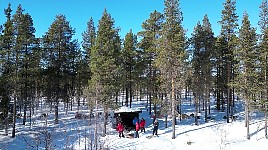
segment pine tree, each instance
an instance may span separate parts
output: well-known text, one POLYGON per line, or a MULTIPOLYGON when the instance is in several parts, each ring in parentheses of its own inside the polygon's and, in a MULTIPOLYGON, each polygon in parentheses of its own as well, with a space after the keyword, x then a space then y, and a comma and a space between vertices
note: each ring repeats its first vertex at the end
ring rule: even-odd
POLYGON ((156 57, 156 52, 159 47, 158 46, 157 41, 159 40, 160 36, 160 31, 162 27, 163 19, 163 15, 159 12, 155 11, 150 14, 150 18, 143 22, 142 27, 144 30, 139 32, 138 35, 142 38, 139 44, 139 48, 143 49, 144 55, 144 62, 147 67, 145 68, 148 70, 147 77, 147 82, 146 86, 148 86, 149 98, 149 113, 151 116, 151 106, 153 91, 154 91, 153 87, 155 87, 156 78, 155 75, 156 69, 153 64, 156 57))
MULTIPOLYGON (((19 5, 14 15, 12 20, 14 25, 15 41, 14 49, 15 59, 16 59, 15 63, 17 70, 14 72, 16 72, 16 76, 17 82, 16 80, 17 97, 20 97, 22 93, 18 92, 21 90, 19 88, 22 86, 20 81, 22 81, 22 80, 18 78, 22 77, 20 75, 19 69, 20 71, 22 68, 23 56, 22 56, 24 45, 24 40, 25 40, 22 34, 23 30, 23 11, 25 10, 23 10, 21 5, 19 5)), ((24 111, 23 124, 25 124, 26 118, 26 110, 27 104, 25 97, 23 97, 22 102, 18 102, 18 103, 23 105, 24 107, 23 106, 24 111)))
POLYGON ((198 112, 198 107, 200 103, 199 98, 203 93, 204 91, 200 88, 198 87, 203 87, 203 83, 201 71, 202 70, 201 55, 200 50, 201 52, 202 47, 202 43, 203 39, 202 34, 202 26, 200 22, 198 22, 194 29, 193 33, 192 34, 191 43, 193 51, 192 53, 193 57, 191 61, 193 73, 192 80, 193 80, 192 84, 192 88, 194 96, 195 102, 195 124, 198 125, 198 120, 197 116, 199 111, 198 112))
POLYGON ((68 65, 70 61, 70 57, 72 53, 74 41, 72 41, 72 37, 75 31, 72 28, 64 15, 57 15, 56 18, 49 28, 45 35, 43 44, 44 48, 44 60, 43 60, 46 76, 45 75, 47 85, 45 95, 50 99, 51 103, 54 102, 55 118, 55 123, 58 123, 58 107, 60 99, 67 100, 68 96, 67 91, 68 80, 66 80, 66 77, 70 71, 68 65))
POLYGON ((224 62, 224 55, 227 51, 227 46, 226 48, 227 43, 223 36, 219 36, 216 38, 215 49, 215 53, 216 51, 215 57, 216 57, 215 61, 216 71, 216 79, 215 83, 216 95, 216 104, 217 110, 220 110, 224 112, 225 106, 225 100, 224 95, 226 95, 226 85, 227 81, 226 76, 226 66, 224 62))
POLYGON ((90 18, 89 22, 87 23, 87 27, 86 31, 82 33, 83 40, 82 45, 82 46, 84 50, 85 56, 85 60, 87 65, 87 69, 85 68, 83 69, 85 69, 87 73, 85 77, 90 77, 90 66, 89 66, 91 58, 91 51, 95 44, 96 34, 93 18, 90 18))
POLYGON ((202 95, 204 95, 205 118, 205 121, 207 121, 209 110, 206 109, 211 107, 207 106, 208 104, 209 106, 209 99, 210 89, 212 86, 212 77, 211 73, 212 69, 212 64, 213 52, 215 45, 215 41, 214 34, 212 31, 211 25, 210 23, 207 15, 205 15, 203 20, 203 24, 201 26, 200 22, 198 22, 194 30, 193 37, 192 36, 193 52, 193 56, 192 63, 194 73, 193 74, 194 78, 193 79, 193 89, 195 92, 196 98, 195 96, 196 106, 196 115, 195 121, 197 125, 197 109, 198 103, 201 103, 196 99, 202 95), (200 87, 204 87, 205 88, 200 88, 200 87))
POLYGON ((164 12, 165 21, 163 24, 163 28, 161 32, 160 47, 157 52, 156 63, 157 68, 160 70, 162 79, 165 87, 171 99, 172 128, 172 139, 175 139, 176 112, 177 108, 176 97, 175 95, 177 91, 181 91, 184 87, 183 83, 184 83, 185 64, 186 54, 186 45, 185 34, 184 30, 182 26, 182 13, 179 7, 179 0, 164 0, 165 5, 164 12))
POLYGON ((65 67, 66 70, 63 71, 65 71, 64 75, 66 79, 65 88, 66 93, 64 101, 65 103, 65 107, 66 115, 70 104, 71 111, 72 109, 72 105, 74 101, 75 93, 77 92, 81 93, 82 91, 81 87, 85 87, 86 83, 81 83, 81 76, 78 76, 79 67, 78 67, 80 63, 80 59, 79 59, 81 55, 80 46, 78 43, 78 40, 75 39, 70 42, 68 48, 69 49, 66 58, 67 56, 65 67))
POLYGON ((119 38, 118 31, 114 26, 114 21, 110 14, 105 9, 101 18, 99 22, 95 45, 92 49, 91 54, 91 61, 90 63, 92 75, 90 82, 91 92, 95 97, 97 105, 101 105, 104 109, 104 130, 103 134, 106 135, 106 128, 107 120, 106 120, 108 108, 110 108, 114 105, 112 97, 116 93, 116 89, 117 83, 116 77, 118 74, 118 62, 116 62, 118 58, 120 50, 120 42, 119 38))
POLYGON ((131 109, 132 98, 133 94, 132 96, 133 88, 132 90, 133 84, 133 74, 135 63, 136 49, 137 41, 137 37, 132 32, 132 30, 129 30, 131 31, 127 33, 125 37, 125 39, 123 43, 122 56, 123 61, 125 82, 126 98, 125 105, 128 106, 128 96, 129 98, 129 105, 131 109))
POLYGON ((258 59, 258 55, 256 50, 257 40, 256 29, 252 27, 248 17, 248 14, 245 12, 243 16, 242 25, 240 30, 239 31, 239 46, 238 50, 234 51, 235 57, 239 64, 235 65, 236 71, 237 76, 235 76, 233 83, 232 83, 241 97, 244 99, 245 103, 245 119, 247 130, 247 139, 250 139, 249 128, 249 113, 252 107, 253 101, 255 101, 259 99, 259 98, 255 96, 260 93, 261 89, 259 83, 259 67, 257 63, 258 59))
MULTIPOLYGON (((32 77, 36 72, 32 72, 38 67, 39 62, 37 61, 41 59, 35 59, 36 54, 35 50, 39 49, 38 48, 38 44, 34 34, 35 33, 35 29, 33 26, 33 21, 31 17, 28 13, 24 14, 23 15, 23 10, 21 5, 19 5, 16 12, 13 16, 14 27, 15 31, 15 37, 16 39, 15 48, 19 56, 19 64, 18 66, 20 69, 19 73, 20 83, 18 83, 20 88, 20 97, 22 98, 22 102, 21 103, 23 106, 24 115, 23 116, 23 125, 25 125, 26 119, 26 111, 27 107, 31 108, 33 100, 34 94, 34 81, 32 77)), ((30 108, 30 110, 30 115, 32 112, 30 108)))
POLYGON ((214 53, 215 45, 215 41, 214 34, 212 30, 211 23, 210 23, 207 15, 205 15, 203 19, 202 29, 203 33, 203 40, 204 38, 203 45, 203 61, 204 63, 203 68, 204 72, 205 92, 205 120, 207 121, 208 114, 210 114, 210 90, 213 84, 212 81, 212 70, 213 64, 212 59, 215 58, 214 53), (208 111, 207 113, 207 109, 209 109, 208 111))
MULTIPOLYGON (((91 75, 90 65, 91 63, 91 52, 94 46, 95 46, 96 36, 96 31, 93 18, 89 18, 91 19, 87 22, 87 26, 86 31, 85 30, 82 34, 83 39, 82 44, 82 46, 84 50, 84 54, 81 59, 80 61, 79 74, 79 79, 81 79, 80 84, 82 87, 83 88, 87 87, 88 83, 89 79, 90 81, 91 75)), ((78 105, 80 105, 79 103, 78 105)))
MULTIPOLYGON (((10 96, 12 93, 14 84, 13 77, 13 64, 13 56, 14 40, 15 39, 14 34, 14 28, 11 16, 12 9, 11 8, 11 4, 9 3, 7 8, 4 11, 5 14, 7 19, 3 26, 3 34, 1 37, 1 47, 0 52, 1 60, 0 62, 2 67, 1 70, 1 94, 2 98, 1 103, 1 107, 3 107, 3 113, 5 121, 5 135, 8 135, 8 127, 9 123, 8 120, 9 102, 11 101, 10 96)), ((12 136, 14 139, 15 135, 15 125, 16 119, 17 118, 13 117, 13 128, 12 136)), ((14 101, 13 105, 13 113, 16 112, 16 101, 14 101)))
POLYGON ((267 16, 268 10, 268 4, 267 0, 263 0, 262 3, 259 8, 261 9, 259 15, 260 19, 258 23, 259 27, 260 25, 261 33, 264 33, 268 26, 268 14, 267 16))
POLYGON ((260 27, 261 31, 260 38, 260 42, 259 46, 260 48, 260 52, 259 52, 262 71, 263 79, 263 98, 262 103, 264 108, 265 120, 265 125, 264 130, 265 128, 265 137, 268 138, 267 129, 268 116, 267 112, 268 108, 268 76, 267 78, 268 70, 268 57, 267 59, 268 51, 268 46, 267 48, 268 42, 268 5, 267 0, 263 0, 263 1, 260 7, 260 13, 259 15, 260 19, 258 23, 260 27))
MULTIPOLYGON (((9 92, 13 92, 14 94, 13 101, 13 117, 12 115, 13 120, 13 124, 12 133, 11 137, 13 138, 15 137, 16 123, 16 113, 17 99, 19 95, 19 88, 18 83, 19 79, 18 75, 19 67, 19 58, 20 52, 17 48, 16 45, 17 41, 16 36, 15 25, 13 22, 13 21, 10 16, 11 15, 11 11, 10 6, 12 5, 9 5, 7 9, 5 11, 8 19, 7 23, 12 22, 12 27, 10 26, 9 25, 7 29, 12 29, 15 31, 6 31, 10 33, 9 34, 8 36, 11 36, 10 32, 11 34, 12 32, 13 44, 15 44, 11 47, 7 46, 10 48, 7 53, 7 62, 9 65, 7 66, 11 68, 8 68, 10 75, 9 74, 11 89, 9 92)), ((10 41, 9 41, 7 42, 12 42, 10 41)), ((10 43, 9 43, 7 44, 12 44, 10 43)), ((11 96, 11 93, 10 94, 11 96)))
POLYGON ((85 52, 86 54, 86 58, 90 60, 90 54, 91 50, 95 43, 95 40, 96 36, 94 23, 93 18, 90 18, 89 22, 87 24, 87 28, 85 32, 84 31, 82 35, 83 39, 82 45, 83 49, 87 52, 85 52))
POLYGON ((224 65, 223 75, 224 74, 226 74, 227 81, 226 81, 225 85, 227 93, 226 92, 227 98, 227 110, 226 108, 227 123, 229 123, 229 120, 230 112, 232 116, 233 114, 233 109, 230 107, 234 108, 233 103, 234 105, 233 97, 233 93, 234 93, 230 86, 230 82, 234 76, 233 71, 234 60, 233 62, 233 51, 235 50, 237 37, 236 37, 238 25, 237 20, 238 22, 238 17, 236 13, 236 1, 234 0, 227 0, 224 4, 224 8, 222 11, 222 16, 221 18, 222 20, 218 22, 221 24, 221 38, 227 43, 226 48, 221 49, 223 50, 227 50, 222 52, 223 56, 222 57, 224 65))

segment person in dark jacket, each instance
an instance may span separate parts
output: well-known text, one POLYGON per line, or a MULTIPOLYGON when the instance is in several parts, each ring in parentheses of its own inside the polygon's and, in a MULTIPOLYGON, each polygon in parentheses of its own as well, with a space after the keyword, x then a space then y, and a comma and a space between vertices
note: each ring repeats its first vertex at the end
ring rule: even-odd
POLYGON ((136 132, 135 133, 135 138, 139 138, 139 133, 138 132, 140 128, 139 123, 137 120, 135 127, 136 132))
POLYGON ((157 132, 159 124, 160 123, 156 120, 158 119, 156 119, 153 125, 154 126, 153 131, 153 135, 157 135, 156 136, 158 135, 157 132))
POLYGON ((124 137, 123 130, 124 132, 124 127, 122 123, 120 122, 119 122, 116 129, 118 131, 120 139, 122 135, 123 138, 124 137))

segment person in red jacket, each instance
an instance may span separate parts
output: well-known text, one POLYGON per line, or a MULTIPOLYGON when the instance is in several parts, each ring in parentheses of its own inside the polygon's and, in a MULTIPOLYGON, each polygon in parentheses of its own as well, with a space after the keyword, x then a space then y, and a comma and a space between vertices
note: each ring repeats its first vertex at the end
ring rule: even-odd
POLYGON ((116 129, 119 133, 119 137, 121 138, 121 136, 124 137, 123 130, 124 132, 124 127, 122 123, 120 122, 119 122, 116 129))
POLYGON ((146 123, 143 117, 140 122, 140 128, 142 133, 144 131, 145 134, 145 127, 146 123))
POLYGON ((139 138, 139 133, 138 132, 140 128, 139 122, 137 121, 135 126, 136 134, 135 133, 135 138, 139 138))

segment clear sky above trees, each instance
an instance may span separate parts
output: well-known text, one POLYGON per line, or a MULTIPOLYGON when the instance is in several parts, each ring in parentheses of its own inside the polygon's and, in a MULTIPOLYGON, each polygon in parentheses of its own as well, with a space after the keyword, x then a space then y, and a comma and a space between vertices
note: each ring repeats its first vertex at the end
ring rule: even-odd
MULTIPOLYGON (((105 7, 115 20, 115 27, 121 27, 120 35, 122 39, 131 28, 134 34, 141 30, 141 25, 145 20, 149 18, 149 14, 155 10, 163 13, 164 4, 164 0, 77 0, 79 1, 71 0, 0 0, 0 24, 4 23, 6 19, 4 14, 4 10, 10 2, 14 14, 18 4, 21 4, 26 13, 28 13, 32 16, 36 30, 36 36, 41 37, 48 29, 51 24, 54 20, 56 15, 64 14, 71 25, 76 30, 76 34, 74 37, 80 41, 81 43, 82 39, 81 33, 86 30, 87 23, 92 16, 96 25, 97 25, 105 7)), ((212 25, 213 30, 216 36, 219 35, 220 26, 218 22, 221 18, 221 10, 224 8, 222 3, 226 0, 180 0, 180 4, 184 19, 183 22, 184 29, 188 30, 186 35, 189 37, 193 30, 193 29, 197 22, 202 20, 205 14, 207 14, 212 25)), ((248 14, 253 27, 258 27, 257 23, 259 19, 259 7, 262 1, 263 0, 236 0, 237 15, 239 16, 239 24, 241 24, 243 13, 246 10, 248 14)))

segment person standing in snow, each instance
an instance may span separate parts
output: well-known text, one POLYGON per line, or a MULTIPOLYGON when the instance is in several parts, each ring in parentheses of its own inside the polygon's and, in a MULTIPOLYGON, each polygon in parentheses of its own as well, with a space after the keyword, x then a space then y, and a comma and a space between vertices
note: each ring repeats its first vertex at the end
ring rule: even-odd
POLYGON ((139 138, 139 133, 138 132, 140 128, 139 123, 137 120, 135 127, 136 132, 135 133, 135 138, 139 138))
POLYGON ((144 131, 145 134, 145 125, 146 123, 143 117, 140 122, 140 128, 142 133, 144 131))
POLYGON ((154 126, 153 131, 153 135, 157 135, 156 136, 158 135, 157 132, 159 124, 160 123, 156 120, 158 119, 156 119, 153 125, 154 126))
POLYGON ((123 138, 124 137, 123 130, 124 132, 124 127, 122 123, 120 122, 119 122, 116 129, 118 131, 120 139, 122 135, 123 138))
POLYGON ((137 117, 136 116, 133 120, 133 125, 137 125, 135 124, 139 121, 137 117))

